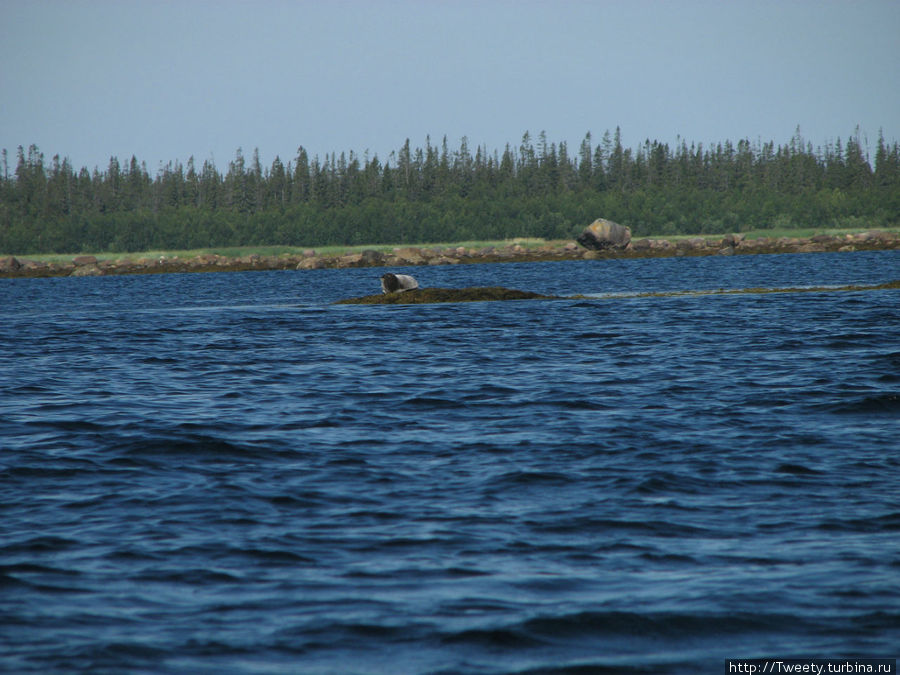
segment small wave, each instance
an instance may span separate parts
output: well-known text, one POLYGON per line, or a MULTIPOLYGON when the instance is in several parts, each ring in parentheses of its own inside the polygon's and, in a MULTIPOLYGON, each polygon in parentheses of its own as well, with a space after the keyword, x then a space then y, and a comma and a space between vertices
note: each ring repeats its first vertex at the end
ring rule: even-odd
POLYGON ((456 542, 454 535, 446 536, 428 536, 420 537, 399 536, 378 540, 368 540, 359 544, 357 551, 368 553, 382 553, 397 550, 403 550, 407 549, 415 551, 441 547, 456 542))
POLYGON ((492 572, 484 570, 466 567, 449 567, 442 571, 448 576, 463 578, 473 577, 492 576, 492 572))
POLYGON ((548 471, 513 471, 504 474, 494 479, 490 483, 492 487, 500 487, 538 485, 544 485, 548 484, 557 485, 561 485, 569 483, 576 479, 572 476, 564 473, 548 471))
POLYGON ((268 498, 271 504, 278 507, 297 508, 313 508, 321 505, 326 501, 322 494, 316 493, 310 493, 300 497, 292 495, 276 495, 268 498))
POLYGON ((656 563, 670 563, 678 565, 684 564, 689 565, 699 564, 698 560, 691 556, 680 554, 670 554, 650 552, 644 552, 639 555, 640 558, 656 563))
POLYGON ((684 475, 672 472, 660 472, 642 481, 635 487, 635 491, 644 494, 654 494, 658 493, 671 494, 672 492, 692 494, 702 493, 710 488, 709 482, 693 476, 684 475))
POLYGON ((446 644, 455 644, 462 643, 489 648, 523 648, 540 646, 547 644, 539 638, 529 635, 519 627, 508 628, 472 629, 446 634, 441 641, 446 644))
MULTIPOLYGON (((58 431, 69 433, 92 432, 104 432, 109 429, 103 425, 92 421, 77 419, 44 419, 26 425, 45 429, 49 432, 58 431)), ((64 414, 69 409, 75 408, 74 404, 68 403, 53 404, 41 406, 39 410, 42 414, 50 408, 58 410, 64 414)))
POLYGON ((356 568, 344 572, 341 576, 348 579, 379 580, 394 580, 400 577, 408 583, 423 583, 431 579, 442 580, 492 576, 492 572, 477 569, 457 567, 427 569, 417 568, 378 569, 356 568))
POLYGON ((877 361, 884 362, 885 366, 892 370, 895 374, 900 373, 900 351, 897 351, 882 355, 876 358, 877 361))
POLYGON ((657 675, 661 672, 680 673, 695 673, 696 662, 692 661, 688 663, 674 663, 662 665, 623 665, 616 660, 611 664, 605 664, 592 661, 567 665, 554 665, 550 667, 540 667, 523 670, 516 670, 514 675, 657 675))
POLYGON ((248 548, 231 548, 227 549, 227 554, 244 557, 271 565, 283 565, 288 566, 314 564, 318 562, 313 558, 286 550, 252 547, 248 548))
POLYGON ((730 613, 726 614, 699 614, 639 613, 616 611, 604 612, 582 612, 559 616, 541 616, 513 624, 463 630, 445 634, 441 641, 449 644, 464 643, 489 648, 534 647, 565 644, 586 639, 604 640, 630 639, 692 639, 699 635, 710 636, 740 635, 753 632, 764 633, 795 632, 799 629, 814 628, 801 618, 785 614, 730 613))
POLYGON ((794 475, 816 475, 821 472, 807 467, 803 465, 790 463, 782 463, 775 469, 775 473, 778 473, 794 475))
POLYGON ((19 573, 42 574, 64 575, 71 576, 79 576, 82 574, 75 570, 47 566, 39 564, 27 563, 13 563, 15 564, 0 565, 0 574, 15 574, 19 573))
POLYGON ((679 523, 667 520, 641 520, 596 518, 584 516, 555 521, 535 521, 529 523, 533 530, 543 533, 551 532, 561 534, 574 533, 604 533, 621 530, 640 533, 650 533, 655 536, 668 538, 675 537, 710 536, 712 532, 708 529, 679 523))
POLYGON ((578 635, 602 634, 649 635, 674 637, 715 634, 721 635, 759 630, 768 632, 788 628, 797 618, 792 616, 768 614, 675 614, 655 613, 643 614, 617 611, 613 612, 585 612, 557 617, 542 617, 526 621, 524 627, 529 632, 549 639, 568 638, 578 635))
POLYGON ((258 448, 243 446, 210 436, 202 435, 188 435, 184 436, 138 438, 120 445, 120 452, 129 457, 150 458, 180 456, 228 458, 235 459, 250 457, 258 457, 260 452, 258 448))
POLYGON ((44 581, 32 580, 12 575, 7 575, 0 573, 0 588, 6 588, 11 590, 18 589, 54 595, 61 594, 78 594, 91 593, 92 591, 82 588, 66 585, 55 584, 44 581))
POLYGON ((584 332, 573 337, 573 340, 600 340, 617 339, 621 337, 621 333, 593 332, 584 332))
POLYGON ((878 414, 885 414, 894 415, 900 412, 900 394, 896 393, 884 393, 875 395, 862 397, 852 401, 846 401, 829 405, 827 410, 839 414, 861 414, 865 415, 878 414))
POLYGON ((30 478, 42 478, 66 480, 77 476, 81 476, 87 468, 88 463, 92 469, 94 465, 86 462, 82 464, 84 465, 64 467, 48 465, 30 465, 16 466, 5 469, 4 473, 7 477, 30 478))
POLYGON ((153 355, 140 359, 139 362, 148 365, 152 365, 156 364, 163 365, 181 365, 181 361, 173 357, 160 357, 153 355))
POLYGON ((94 671, 102 669, 112 668, 117 671, 121 670, 125 662, 134 668, 139 663, 158 663, 171 656, 169 649, 151 646, 143 642, 131 642, 116 641, 112 642, 94 642, 69 648, 63 651, 58 655, 59 661, 86 665, 85 671, 94 671))
POLYGON ((900 512, 894 512, 877 517, 840 520, 829 520, 819 525, 819 529, 830 531, 867 532, 871 533, 876 532, 893 532, 900 531, 900 512))
POLYGON ((18 587, 28 588, 29 584, 14 576, 5 574, 0 571, 0 588, 11 589, 18 587))
MULTIPOLYGON (((17 395, 22 396, 32 394, 37 394, 41 395, 46 394, 56 395, 56 391, 52 387, 41 384, 26 384, 16 387, 15 387, 14 391, 17 395)), ((12 393, 13 389, 10 387, 10 393, 12 393)))
POLYGON ((245 582, 244 577, 220 570, 200 568, 182 568, 160 568, 138 574, 133 577, 133 581, 144 582, 182 584, 187 584, 201 586, 208 584, 236 584, 245 582))
POLYGON ((64 551, 81 545, 77 540, 50 535, 39 535, 20 542, 14 543, 8 543, 4 545, 3 550, 5 554, 16 553, 50 553, 64 551))
POLYGON ((404 399, 401 404, 412 408, 435 409, 445 409, 463 408, 467 407, 465 402, 450 399, 427 396, 415 396, 415 397, 404 399))
POLYGON ((70 579, 82 576, 79 571, 28 563, 17 563, 19 564, 0 565, 0 588, 12 589, 17 588, 57 593, 62 592, 80 592, 80 590, 69 586, 49 583, 50 579, 58 581, 61 577, 70 579))
POLYGON ((551 399, 541 402, 557 407, 568 410, 581 410, 596 411, 609 410, 614 408, 614 406, 597 400, 582 398, 570 398, 566 399, 551 399))
POLYGON ((485 385, 474 391, 464 393, 463 400, 467 402, 477 402, 497 400, 504 400, 511 396, 521 393, 518 389, 509 386, 491 385, 485 385))

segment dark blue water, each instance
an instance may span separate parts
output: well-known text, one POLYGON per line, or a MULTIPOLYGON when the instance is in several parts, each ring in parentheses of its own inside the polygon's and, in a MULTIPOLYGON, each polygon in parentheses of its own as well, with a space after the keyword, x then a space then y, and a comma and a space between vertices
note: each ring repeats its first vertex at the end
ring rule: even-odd
MULTIPOLYGON (((900 290, 589 299, 407 306, 333 306, 336 299, 377 292, 381 269, 118 277, 0 280, 0 672, 594 673, 719 673, 726 657, 896 657, 900 634, 900 290)), ((547 293, 580 294, 880 283, 900 278, 900 252, 854 253, 408 268, 424 286, 502 285, 547 293)))

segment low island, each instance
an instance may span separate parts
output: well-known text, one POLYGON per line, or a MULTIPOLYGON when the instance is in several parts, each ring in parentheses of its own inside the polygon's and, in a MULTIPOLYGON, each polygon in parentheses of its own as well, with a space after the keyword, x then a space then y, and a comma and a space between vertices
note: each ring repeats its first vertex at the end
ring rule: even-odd
POLYGON ((366 304, 370 305, 397 304, 420 304, 437 303, 540 299, 560 299, 559 296, 542 295, 538 293, 502 287, 469 287, 460 289, 444 288, 422 288, 401 292, 376 294, 341 300, 334 304, 366 304))
POLYGON ((386 305, 448 303, 539 299, 546 300, 593 300, 635 298, 655 298, 749 294, 822 293, 900 290, 900 279, 874 284, 851 284, 839 286, 754 287, 748 288, 659 291, 641 291, 618 293, 606 295, 584 295, 580 294, 565 296, 549 295, 501 287, 469 287, 457 289, 447 288, 418 288, 411 291, 376 294, 339 300, 334 303, 344 305, 386 305))

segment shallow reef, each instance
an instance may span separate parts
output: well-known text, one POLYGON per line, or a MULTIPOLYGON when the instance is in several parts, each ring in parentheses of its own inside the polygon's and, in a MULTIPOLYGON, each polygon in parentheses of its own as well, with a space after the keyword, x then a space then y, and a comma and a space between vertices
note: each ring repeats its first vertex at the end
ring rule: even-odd
POLYGON ((415 304, 453 302, 497 301, 508 300, 543 299, 559 299, 558 296, 550 296, 532 292, 502 287, 469 287, 460 289, 444 288, 421 288, 409 291, 384 294, 377 294, 341 300, 335 304, 415 304))
POLYGON ((538 299, 590 299, 594 300, 607 299, 747 294, 831 292, 847 291, 900 290, 900 279, 878 284, 830 286, 766 287, 727 289, 686 290, 653 292, 630 292, 599 295, 578 295, 564 296, 546 295, 502 287, 470 287, 458 289, 444 288, 421 288, 409 291, 384 294, 377 294, 339 300, 334 304, 367 304, 374 305, 397 304, 425 304, 430 303, 492 301, 538 299))

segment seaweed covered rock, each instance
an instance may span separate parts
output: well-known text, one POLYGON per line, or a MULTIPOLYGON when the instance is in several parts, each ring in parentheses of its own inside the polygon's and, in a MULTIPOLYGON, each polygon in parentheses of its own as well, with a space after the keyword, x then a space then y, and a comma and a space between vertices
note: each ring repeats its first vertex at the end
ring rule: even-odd
POLYGON ((470 287, 461 289, 439 288, 419 288, 399 293, 387 293, 340 300, 335 304, 414 304, 511 300, 536 299, 556 299, 557 296, 548 296, 537 293, 501 287, 470 287))
POLYGON ((605 219, 599 218, 586 228, 577 239, 578 243, 590 250, 602 251, 609 249, 625 249, 631 241, 631 230, 627 227, 605 219))

